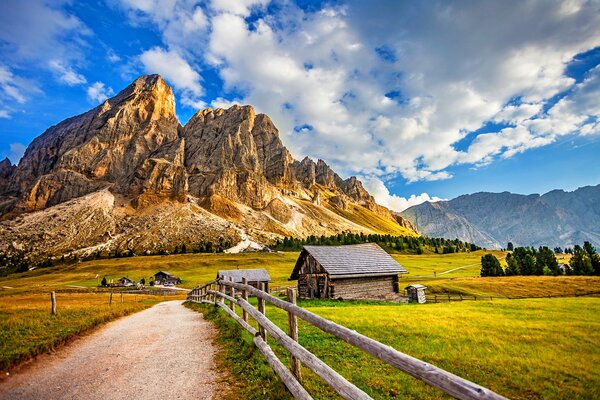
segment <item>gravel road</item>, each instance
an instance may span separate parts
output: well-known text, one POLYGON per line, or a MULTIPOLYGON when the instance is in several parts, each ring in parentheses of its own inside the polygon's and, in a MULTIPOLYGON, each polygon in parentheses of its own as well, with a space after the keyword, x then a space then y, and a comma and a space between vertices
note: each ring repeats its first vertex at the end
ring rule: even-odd
POLYGON ((110 323, 96 332, 75 341, 55 353, 41 357, 30 365, 0 382, 0 399, 97 399, 101 400, 122 399, 210 399, 218 388, 219 374, 214 368, 213 358, 216 350, 211 341, 217 330, 199 314, 184 307, 181 301, 170 301, 158 304, 154 307, 110 323))

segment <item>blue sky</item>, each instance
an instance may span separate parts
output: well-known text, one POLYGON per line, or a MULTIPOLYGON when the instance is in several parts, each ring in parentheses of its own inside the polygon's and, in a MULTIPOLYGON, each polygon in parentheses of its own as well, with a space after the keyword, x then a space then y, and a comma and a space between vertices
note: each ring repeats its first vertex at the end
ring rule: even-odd
POLYGON ((280 129, 282 139, 296 157, 322 158, 343 176, 358 175, 379 202, 397 211, 423 200, 452 197, 477 191, 541 193, 557 188, 569 190, 600 183, 600 66, 600 1, 587 1, 365 1, 173 0, 21 1, 5 0, 0 5, 0 157, 17 162, 28 144, 51 125, 96 106, 144 73, 161 73, 176 92, 178 117, 183 124, 198 108, 227 107, 234 103, 253 104, 258 111, 268 114, 280 129))

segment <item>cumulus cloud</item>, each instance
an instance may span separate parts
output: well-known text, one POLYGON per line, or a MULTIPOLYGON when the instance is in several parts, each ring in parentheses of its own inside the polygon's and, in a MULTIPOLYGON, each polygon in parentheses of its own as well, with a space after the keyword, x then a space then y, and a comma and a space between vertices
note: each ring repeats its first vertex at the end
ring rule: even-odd
POLYGON ((174 87, 182 92, 182 103, 197 108, 203 108, 204 102, 198 99, 203 93, 203 89, 200 82, 201 78, 199 73, 177 52, 173 50, 167 50, 156 47, 141 53, 140 59, 147 73, 156 73, 160 74, 171 83, 174 87))
POLYGON ((366 190, 372 195, 378 203, 394 211, 400 212, 413 206, 427 202, 432 202, 443 201, 444 199, 424 193, 418 195, 412 194, 407 198, 391 194, 383 181, 375 177, 366 177, 361 179, 366 190))
POLYGON ((544 1, 481 2, 467 5, 460 1, 411 2, 357 1, 335 2, 308 12, 289 2, 278 3, 278 7, 267 8, 268 0, 212 1, 201 10, 193 1, 124 0, 121 4, 136 24, 148 20, 158 28, 165 46, 144 53, 171 64, 162 68, 173 69, 173 59, 183 73, 162 74, 183 92, 182 97, 188 105, 200 100, 201 65, 218 70, 226 92, 235 93, 235 98, 221 95, 212 104, 249 103, 271 116, 294 155, 326 159, 343 174, 359 174, 384 178, 401 175, 408 181, 451 179, 450 166, 460 164, 484 165, 554 141, 559 134, 592 134, 598 130, 596 103, 599 90, 590 77, 579 84, 565 73, 567 64, 577 55, 600 45, 600 16, 594 3, 580 2, 549 3, 544 1), (473 135, 466 150, 458 144, 490 121, 503 125, 498 131, 473 135), (552 107, 557 96, 564 98, 552 107))
POLYGON ((8 45, 2 48, 5 61, 10 59, 12 65, 28 65, 32 62, 37 63, 43 67, 53 70, 59 80, 70 85, 84 83, 84 78, 74 70, 74 63, 84 59, 83 50, 86 44, 86 38, 92 35, 91 31, 80 19, 62 8, 64 1, 50 2, 42 0, 33 0, 24 2, 19 0, 8 0, 0 2, 0 41, 8 45), (60 60, 58 65, 52 60, 60 60))
POLYGON ((88 83, 86 79, 83 75, 76 72, 72 67, 68 65, 64 62, 56 59, 51 59, 48 64, 50 68, 55 74, 60 82, 64 83, 70 86, 74 86, 83 84, 88 83))
POLYGON ((29 95, 41 92, 39 88, 30 81, 18 76, 7 66, 0 64, 0 118, 10 118, 11 112, 14 108, 14 104, 22 104, 26 102, 29 95))
POLYGON ((98 81, 90 85, 87 89, 87 96, 90 101, 95 104, 103 102, 115 93, 111 87, 106 87, 104 83, 98 81))

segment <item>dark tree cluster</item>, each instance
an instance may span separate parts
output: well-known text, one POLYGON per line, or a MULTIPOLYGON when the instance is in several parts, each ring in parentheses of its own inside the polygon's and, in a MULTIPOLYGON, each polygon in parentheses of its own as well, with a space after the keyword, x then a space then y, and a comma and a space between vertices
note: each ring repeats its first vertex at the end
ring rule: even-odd
POLYGON ((570 261, 569 267, 566 272, 569 275, 600 275, 600 256, 590 242, 586 241, 583 246, 575 245, 572 250, 572 257, 570 261))
POLYGON ((554 251, 545 246, 542 246, 537 249, 530 247, 515 247, 512 253, 508 253, 506 258, 507 266, 504 272, 506 276, 523 275, 551 275, 555 276, 561 274, 561 271, 554 251))
POLYGON ((303 238, 286 237, 282 240, 278 240, 272 249, 282 251, 296 251, 301 250, 304 245, 347 245, 367 243, 376 243, 389 252, 399 252, 406 253, 421 254, 426 251, 438 253, 451 253, 473 251, 479 250, 481 248, 471 243, 463 242, 457 239, 453 240, 441 238, 430 238, 422 236, 418 237, 410 236, 399 236, 376 234, 370 234, 346 232, 330 236, 317 236, 313 235, 303 238))
POLYGON ((481 259, 481 270, 480 275, 483 277, 488 277, 503 276, 504 272, 502 268, 498 259, 492 254, 485 254, 481 259))

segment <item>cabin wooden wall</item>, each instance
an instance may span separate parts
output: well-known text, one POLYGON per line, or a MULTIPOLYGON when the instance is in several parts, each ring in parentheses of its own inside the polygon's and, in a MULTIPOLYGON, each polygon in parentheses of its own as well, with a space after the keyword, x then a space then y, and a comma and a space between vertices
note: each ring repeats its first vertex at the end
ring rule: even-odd
POLYGON ((383 276, 381 277, 364 277, 337 279, 332 280, 333 288, 332 298, 353 299, 384 295, 397 292, 397 276, 383 276))

